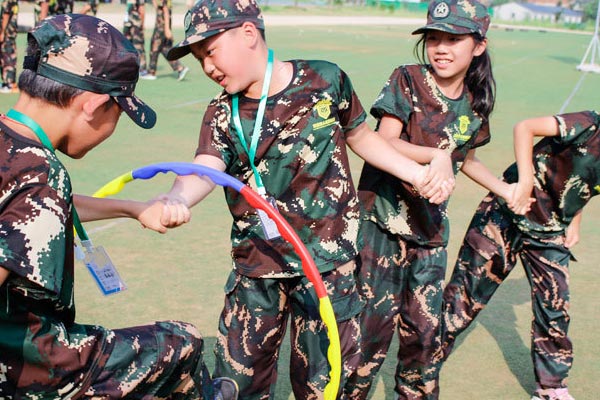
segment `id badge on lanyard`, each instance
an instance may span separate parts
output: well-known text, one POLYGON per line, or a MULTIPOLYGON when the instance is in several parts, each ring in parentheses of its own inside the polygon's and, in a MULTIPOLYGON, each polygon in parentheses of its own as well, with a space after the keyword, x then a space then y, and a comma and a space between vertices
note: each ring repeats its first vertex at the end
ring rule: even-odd
MULTIPOLYGON (((247 143, 243 131, 239 114, 239 97, 237 93, 232 96, 232 116, 236 132, 246 151, 249 157, 249 162, 253 171, 259 194, 273 206, 277 210, 275 198, 268 195, 259 172, 254 164, 254 161, 257 149, 259 136, 266 105, 271 77, 273 64, 273 52, 270 48, 268 51, 268 60, 264 78, 262 90, 251 140, 250 147, 247 143)), ((280 237, 281 235, 274 221, 263 211, 259 209, 257 211, 259 218, 265 237, 270 240, 280 237)))
MULTIPOLYGON (((75 246, 75 258, 82 260, 98 285, 103 294, 106 295, 119 292, 126 289, 126 286, 120 277, 114 265, 105 250, 100 246, 95 248, 82 225, 74 205, 72 205, 73 213, 73 223, 78 236, 84 249, 83 252, 79 247, 75 246)), ((37 136, 43 145, 54 154, 55 152, 54 147, 41 126, 28 116, 12 109, 5 115, 9 118, 25 125, 31 129, 37 136)))

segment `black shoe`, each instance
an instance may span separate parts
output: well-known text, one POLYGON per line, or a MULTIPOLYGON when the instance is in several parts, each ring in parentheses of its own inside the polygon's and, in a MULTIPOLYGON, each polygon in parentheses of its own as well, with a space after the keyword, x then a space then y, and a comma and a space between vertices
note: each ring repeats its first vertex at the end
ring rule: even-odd
POLYGON ((237 383, 233 379, 225 377, 221 377, 213 379, 212 383, 214 392, 214 400, 237 400, 239 391, 237 383))

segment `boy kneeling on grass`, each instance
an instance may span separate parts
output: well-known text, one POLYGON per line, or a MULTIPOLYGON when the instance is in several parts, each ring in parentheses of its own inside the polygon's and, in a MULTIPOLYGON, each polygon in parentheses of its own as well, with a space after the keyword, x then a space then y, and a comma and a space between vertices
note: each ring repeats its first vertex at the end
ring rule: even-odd
POLYGON ((82 221, 123 216, 135 218, 154 230, 167 231, 160 223, 150 224, 149 215, 161 215, 166 207, 159 203, 142 203, 130 201, 73 197, 68 172, 53 152, 55 148, 73 158, 80 158, 113 133, 122 111, 143 128, 151 128, 157 119, 154 111, 135 96, 134 91, 139 74, 138 53, 121 33, 104 21, 85 15, 59 15, 45 20, 28 34, 28 46, 19 85, 20 95, 14 107, 0 119, 0 398, 105 398, 234 399, 238 396, 235 383, 225 377, 212 381, 203 361, 203 338, 192 324, 174 321, 157 322, 151 325, 111 330, 101 326, 75 324, 74 288, 73 225, 78 219, 73 203, 77 206, 82 221))

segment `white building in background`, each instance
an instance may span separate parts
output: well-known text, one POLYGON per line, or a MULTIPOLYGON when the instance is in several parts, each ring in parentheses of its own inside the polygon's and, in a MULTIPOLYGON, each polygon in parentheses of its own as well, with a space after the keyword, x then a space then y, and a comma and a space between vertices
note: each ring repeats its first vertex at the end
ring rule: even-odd
POLYGON ((561 7, 541 5, 528 3, 521 3, 512 2, 493 7, 493 15, 495 20, 510 21, 543 21, 578 24, 582 22, 583 14, 581 11, 576 11, 561 7))

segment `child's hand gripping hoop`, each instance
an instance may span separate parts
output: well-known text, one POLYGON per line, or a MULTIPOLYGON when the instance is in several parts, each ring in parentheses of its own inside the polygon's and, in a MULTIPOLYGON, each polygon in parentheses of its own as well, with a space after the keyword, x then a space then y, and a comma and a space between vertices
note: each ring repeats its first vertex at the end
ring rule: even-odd
POLYGON ((321 276, 314 261, 303 243, 288 222, 262 197, 249 187, 238 180, 220 171, 207 167, 191 163, 173 162, 153 164, 136 169, 113 180, 94 193, 93 197, 106 197, 117 193, 122 190, 125 184, 135 179, 149 179, 160 173, 166 173, 171 172, 177 175, 191 175, 206 176, 216 184, 225 187, 229 187, 239 192, 252 207, 263 211, 275 222, 280 233, 294 248, 301 259, 303 271, 314 287, 319 301, 319 309, 321 317, 327 329, 329 344, 327 355, 330 367, 330 380, 325 389, 324 396, 325 400, 335 400, 340 385, 341 369, 341 351, 338 330, 333 308, 321 276))

